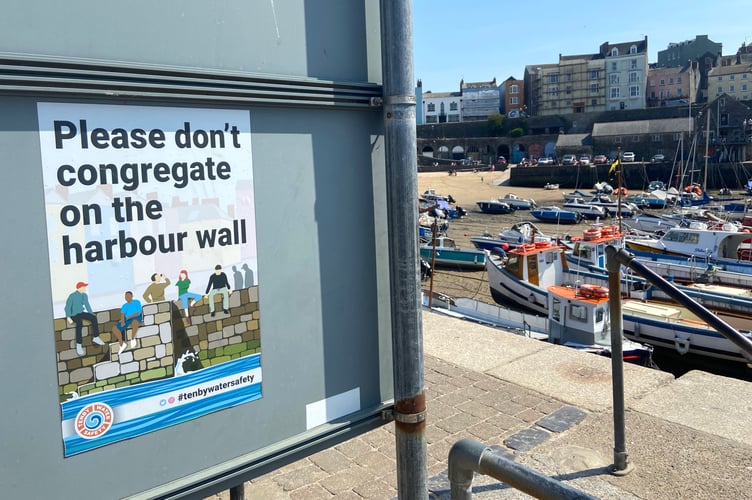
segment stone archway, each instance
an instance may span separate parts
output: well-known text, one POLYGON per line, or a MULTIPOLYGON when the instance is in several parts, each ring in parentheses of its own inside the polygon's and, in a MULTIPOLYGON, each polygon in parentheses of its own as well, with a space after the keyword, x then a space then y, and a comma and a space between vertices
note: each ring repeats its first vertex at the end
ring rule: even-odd
POLYGON ((454 160, 461 160, 465 158, 465 149, 461 146, 458 145, 453 147, 451 153, 451 158, 454 160))
POLYGON ((442 159, 448 159, 450 158, 450 154, 449 149, 447 146, 440 146, 438 150, 438 154, 437 158, 442 159))
POLYGON ((421 152, 422 156, 432 158, 434 157, 434 149, 430 146, 425 146, 422 150, 421 152))

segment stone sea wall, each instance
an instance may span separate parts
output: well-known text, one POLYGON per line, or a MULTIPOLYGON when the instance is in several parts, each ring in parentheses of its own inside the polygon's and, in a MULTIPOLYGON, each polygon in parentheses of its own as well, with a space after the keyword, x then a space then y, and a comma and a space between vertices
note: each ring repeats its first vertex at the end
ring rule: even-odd
MULTIPOLYGON (((260 340, 258 286, 234 291, 230 296, 230 314, 222 313, 221 295, 215 296, 215 317, 210 316, 207 298, 199 300, 188 321, 180 301, 167 301, 143 305, 144 323, 138 329, 135 348, 129 348, 118 355, 119 344, 112 333, 112 328, 120 316, 120 309, 114 309, 95 312, 104 346, 93 344, 90 325, 85 322, 82 334, 83 357, 78 355, 75 348, 75 325, 68 325, 65 318, 55 318, 54 323, 60 401, 88 394, 170 377, 260 352, 260 340)), ((128 339, 132 339, 132 331, 128 329, 128 339)))

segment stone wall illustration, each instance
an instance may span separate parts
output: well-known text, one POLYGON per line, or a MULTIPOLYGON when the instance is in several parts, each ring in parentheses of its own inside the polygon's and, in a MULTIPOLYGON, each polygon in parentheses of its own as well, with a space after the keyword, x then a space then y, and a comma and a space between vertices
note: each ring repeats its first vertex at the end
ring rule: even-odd
MULTIPOLYGON (((176 373, 192 371, 260 352, 260 338, 258 296, 258 286, 234 291, 230 296, 230 314, 222 313, 221 295, 215 296, 215 317, 210 316, 208 298, 200 299, 188 320, 180 301, 167 301, 149 304, 143 303, 144 324, 138 328, 136 348, 129 348, 118 356, 119 344, 112 334, 112 328, 120 316, 119 308, 95 312, 104 346, 92 343, 91 328, 87 322, 82 331, 83 356, 78 355, 75 348, 75 325, 68 325, 65 318, 54 319, 56 353, 58 366, 59 397, 61 402, 71 398, 154 380, 172 377, 176 373)), ((129 328, 128 340, 132 335, 129 328)))

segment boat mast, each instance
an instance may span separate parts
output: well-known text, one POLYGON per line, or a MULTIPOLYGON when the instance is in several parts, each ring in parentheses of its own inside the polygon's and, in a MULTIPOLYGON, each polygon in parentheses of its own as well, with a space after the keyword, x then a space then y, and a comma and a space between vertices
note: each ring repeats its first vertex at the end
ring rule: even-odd
MULTIPOLYGON (((704 176, 703 187, 702 185, 703 190, 707 191, 708 160, 709 138, 710 116, 709 108, 706 119, 706 128, 705 147, 704 176)), ((715 119, 718 120, 718 118, 715 119)))

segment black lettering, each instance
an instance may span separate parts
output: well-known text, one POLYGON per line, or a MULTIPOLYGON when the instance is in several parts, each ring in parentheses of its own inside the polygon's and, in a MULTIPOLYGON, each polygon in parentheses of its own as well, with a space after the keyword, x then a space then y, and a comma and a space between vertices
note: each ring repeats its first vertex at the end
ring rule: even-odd
POLYGON ((102 128, 94 128, 91 133, 91 142, 94 147, 98 149, 105 149, 109 147, 109 134, 107 130, 102 128))
POLYGON ((70 186, 74 185, 76 181, 75 176, 76 170, 70 165, 62 165, 58 168, 57 175, 57 179, 59 184, 63 186, 70 186), (71 178, 66 178, 65 173, 73 174, 71 178))
POLYGON ((56 120, 53 122, 53 126, 55 141, 55 145, 56 149, 63 149, 63 141, 74 138, 76 136, 77 130, 75 126, 72 122, 63 120, 56 120))
POLYGON ((191 147, 190 128, 190 122, 184 122, 184 128, 180 129, 175 132, 175 142, 178 147, 182 149, 189 148, 191 147))

